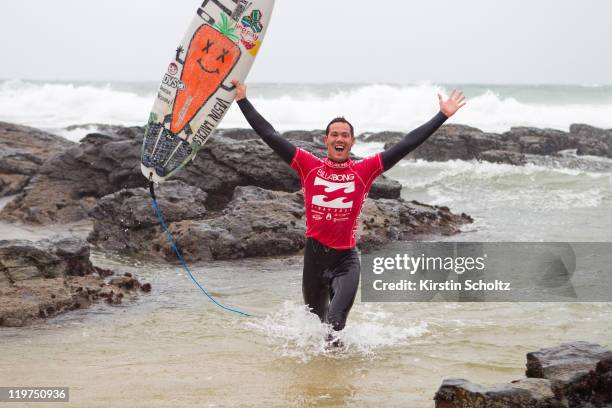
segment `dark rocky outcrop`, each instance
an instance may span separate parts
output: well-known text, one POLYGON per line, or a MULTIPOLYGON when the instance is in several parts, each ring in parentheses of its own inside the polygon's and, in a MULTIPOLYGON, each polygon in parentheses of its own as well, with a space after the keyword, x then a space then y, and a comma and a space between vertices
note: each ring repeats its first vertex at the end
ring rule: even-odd
POLYGON ((140 173, 140 143, 137 136, 141 135, 141 128, 109 127, 108 134, 95 133, 87 135, 80 143, 53 157, 44 162, 39 171, 23 192, 19 195, 0 212, 0 219, 9 221, 36 224, 65 223, 78 221, 87 218, 88 211, 92 208, 98 198, 124 188, 142 186, 144 179, 140 173))
POLYGON ((402 240, 412 240, 419 236, 430 235, 452 235, 458 233, 461 225, 474 222, 472 218, 464 213, 458 215, 451 212, 448 207, 435 206, 424 204, 414 200, 409 202, 402 199, 395 200, 387 199, 378 199, 374 200, 367 200, 364 206, 361 221, 359 246, 365 253, 393 241, 402 240))
POLYGON ((405 132, 387 131, 380 132, 369 132, 363 133, 357 136, 358 141, 371 142, 381 142, 388 143, 392 142, 394 143, 402 139, 406 134, 405 132))
MULTIPOLYGON (((511 164, 524 164, 524 155, 553 156, 565 150, 576 150, 578 155, 591 155, 612 158, 612 131, 579 124, 575 124, 570 127, 570 133, 552 129, 541 129, 529 127, 515 127, 503 134, 487 133, 475 128, 463 125, 444 125, 425 143, 407 157, 432 161, 444 161, 457 159, 466 160, 480 160, 506 163, 511 164)), ((385 149, 402 139, 405 134, 397 132, 380 132, 365 134, 359 137, 367 141, 385 142, 385 149)))
MULTIPOLYGON (((407 158, 421 159, 432 161, 443 161, 460 159, 465 160, 478 159, 481 152, 489 150, 495 150, 514 151, 514 146, 507 144, 500 135, 482 132, 481 130, 471 127, 463 125, 444 125, 422 145, 411 153, 407 158)), ((385 149, 399 141, 401 137, 394 136, 390 133, 391 140, 386 141, 385 149)), ((373 138, 380 139, 379 135, 372 135, 368 140, 373 138)))
POLYGON ((591 155, 612 158, 612 129, 602 129, 584 124, 574 124, 570 126, 570 137, 572 141, 576 145, 577 153, 580 155, 591 155))
MULTIPOLYGON (((168 200, 160 200, 160 206, 168 221, 168 225, 186 259, 191 261, 214 259, 237 259, 247 257, 293 254, 301 250, 305 242, 305 231, 303 197, 301 193, 289 193, 267 190, 253 186, 240 186, 235 189, 232 199, 222 212, 212 212, 209 217, 204 210, 195 212, 195 217, 177 216, 177 211, 168 200)), ((90 242, 104 249, 131 255, 160 256, 168 260, 175 260, 176 256, 164 232, 151 217, 152 209, 141 205, 138 199, 146 200, 146 192, 142 189, 133 189, 119 192, 103 198, 91 213, 95 219, 94 231, 89 238, 90 242)), ((367 250, 383 245, 393 240, 406 240, 425 234, 453 234, 458 232, 461 225, 472 221, 469 216, 452 214, 448 208, 431 206, 399 199, 368 200, 363 210, 360 248, 367 250)), ((186 196, 188 185, 176 184, 178 196, 186 196)), ((166 187, 165 183, 160 189, 160 196, 164 198, 166 187)))
MULTIPOLYGON (((276 255, 292 253, 300 250, 304 244, 303 199, 299 193, 289 193, 266 190, 254 186, 236 187, 231 201, 222 212, 215 212, 205 219, 205 211, 194 217, 179 216, 177 209, 166 199, 166 183, 159 190, 161 208, 168 225, 180 248, 184 258, 191 261, 217 259, 237 259, 247 257, 276 255)), ((145 193, 144 189, 134 189, 117 193, 102 199, 100 204, 92 212, 95 219, 93 232, 88 239, 91 243, 105 250, 111 250, 134 256, 156 256, 175 261, 176 256, 167 236, 157 220, 148 222, 153 209, 143 207, 138 204, 131 209, 132 219, 144 220, 137 225, 133 223, 116 225, 115 221, 119 212, 129 207, 135 197, 144 197, 145 193)), ((181 183, 183 189, 192 188, 181 183)), ((178 194, 185 194, 184 190, 178 194)))
MULTIPOLYGON (((129 289, 123 282, 113 281, 106 283, 105 278, 115 273, 94 266, 90 260, 90 249, 86 242, 75 238, 69 238, 56 241, 41 241, 35 242, 22 240, 0 241, 0 326, 22 326, 39 317, 49 317, 70 310, 88 307, 92 303, 103 299, 110 303, 117 304, 133 290, 141 288, 140 284, 134 277, 129 289)), ((151 290, 148 284, 145 289, 151 290)))
POLYGON ((74 144, 60 137, 33 128, 7 123, 0 121, 0 197, 20 193, 38 171, 43 162, 47 159, 67 149, 74 144))
POLYGON ((520 153, 516 152, 512 152, 501 150, 487 150, 479 154, 479 159, 485 161, 495 163, 499 163, 515 165, 526 165, 529 161, 525 154, 520 153))
MULTIPOLYGON (((155 240, 159 239, 159 232, 164 237, 148 191, 142 187, 132 189, 125 189, 101 198, 89 214, 94 220, 94 226, 88 240, 103 249, 128 254, 145 254, 151 252, 151 245, 156 248, 155 240)), ((207 193, 196 187, 190 186, 180 181, 169 181, 161 186, 156 193, 157 200, 167 223, 204 218, 207 213, 206 205, 207 193)))
POLYGON ((557 408, 564 407, 555 399, 548 380, 532 379, 523 379, 513 383, 484 386, 472 383, 464 379, 446 379, 436 394, 436 408, 557 408))
MULTIPOLYGON (((39 174, 33 178, 26 189, 0 212, 0 219, 37 224, 74 222, 86 218, 97 199, 120 190, 146 186, 146 181, 140 171, 140 155, 143 133, 143 129, 138 127, 128 128, 108 127, 107 133, 96 133, 88 135, 79 144, 48 160, 41 166, 39 174)), ((174 178, 199 188, 208 194, 208 206, 213 209, 222 209, 230 200, 236 186, 253 185, 272 190, 295 192, 301 189, 299 178, 291 168, 277 157, 273 151, 260 140, 235 140, 220 135, 212 138, 200 152, 196 159, 174 178)), ((398 198, 402 187, 396 181, 381 177, 373 184, 370 197, 398 198)), ((324 154, 323 146, 312 142, 296 141, 297 145, 319 154, 324 154)))
POLYGON ((532 378, 543 378, 549 380, 552 390, 557 398, 563 403, 571 407, 581 406, 586 403, 591 403, 593 407, 612 406, 612 350, 592 343, 582 341, 564 344, 557 347, 548 348, 527 354, 527 365, 526 376, 532 378))
POLYGON ((298 130, 294 130, 290 131, 282 132, 282 136, 287 139, 293 141, 298 141, 313 142, 319 145, 324 146, 323 141, 325 134, 325 130, 314 130, 310 131, 298 130))
POLYGON ((599 345, 583 341, 577 341, 527 354, 527 378, 517 380, 510 383, 487 386, 472 383, 464 379, 446 379, 435 395, 436 408, 522 408, 526 407, 543 408, 602 408, 612 406, 612 351, 599 345))

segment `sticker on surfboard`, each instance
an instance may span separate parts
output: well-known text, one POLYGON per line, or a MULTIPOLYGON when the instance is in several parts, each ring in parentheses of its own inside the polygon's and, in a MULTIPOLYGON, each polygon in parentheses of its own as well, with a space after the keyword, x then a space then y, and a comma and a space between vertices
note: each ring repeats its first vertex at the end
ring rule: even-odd
POLYGON ((259 50, 269 23, 275 0, 204 0, 199 8, 163 77, 145 131, 141 160, 141 169, 144 176, 160 182, 172 176, 194 158, 223 118, 234 99, 235 93, 231 80, 244 81, 259 50))

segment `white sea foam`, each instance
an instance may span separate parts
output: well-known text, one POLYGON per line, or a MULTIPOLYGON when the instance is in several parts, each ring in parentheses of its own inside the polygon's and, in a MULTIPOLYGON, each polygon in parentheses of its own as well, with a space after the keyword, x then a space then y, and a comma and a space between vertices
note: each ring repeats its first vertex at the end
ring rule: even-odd
POLYGON ((455 205, 459 202, 470 203, 477 197, 479 202, 485 202, 489 205, 511 206, 531 212, 542 212, 575 208, 591 208, 600 206, 604 200, 612 182, 612 176, 608 173, 590 172, 576 169, 554 168, 529 164, 522 166, 481 162, 455 160, 444 162, 430 162, 418 160, 401 162, 399 169, 393 173, 407 189, 413 191, 417 190, 426 191, 433 199, 430 203, 440 205, 455 205))
POLYGON ((422 336, 428 332, 426 321, 408 325, 398 325, 389 314, 380 309, 380 307, 367 304, 356 304, 351 314, 350 324, 337 336, 345 345, 340 349, 330 348, 325 341, 325 337, 330 331, 330 327, 320 322, 317 316, 309 312, 306 306, 294 302, 286 301, 278 311, 269 315, 262 319, 246 322, 250 327, 263 334, 281 355, 297 359, 306 362, 317 356, 326 356, 334 358, 344 358, 357 355, 366 356, 375 354, 376 349, 405 345, 413 338, 422 336))
MULTIPOLYGON (((357 132, 389 130, 394 131, 408 131, 428 120, 438 109, 436 93, 441 92, 446 95, 449 90, 429 84, 397 86, 373 84, 334 92, 324 97, 309 93, 274 98, 258 97, 253 98, 254 103, 265 116, 280 129, 309 129, 322 128, 332 117, 343 115, 353 122, 357 132)), ((528 104, 509 97, 504 98, 489 90, 481 94, 470 98, 469 104, 453 122, 469 125, 489 132, 504 132, 515 126, 529 126, 545 128, 553 128, 567 131, 571 123, 586 123, 604 128, 612 127, 612 104, 583 104, 569 103, 562 105, 528 104)), ((243 126, 243 119, 236 109, 229 113, 224 126, 243 126)))
POLYGON ((130 125, 140 125, 146 122, 147 115, 153 105, 153 95, 138 95, 134 93, 115 89, 110 84, 102 85, 79 85, 56 83, 35 83, 17 80, 0 82, 0 120, 14 122, 36 127, 51 129, 57 129, 76 124, 96 123, 130 125))
MULTIPOLYGON (((260 85, 254 86, 250 96, 257 107, 279 130, 322 128, 331 117, 342 115, 354 122, 357 132, 388 130, 407 131, 429 119, 437 110, 437 92, 448 93, 449 89, 428 83, 412 85, 373 84, 337 86, 314 85, 310 86, 260 85)), ((0 120, 56 130, 74 124, 96 123, 130 125, 142 125, 146 120, 154 100, 156 83, 112 84, 90 83, 92 84, 48 83, 17 80, 0 81, 0 120)), ((612 98, 594 99, 567 96, 562 103, 552 97, 549 102, 529 102, 495 91, 496 87, 473 89, 467 107, 452 121, 477 127, 487 131, 505 132, 512 126, 526 126, 547 127, 567 130, 571 123, 584 123, 607 128, 612 127, 612 98)), ((222 123, 223 127, 248 127, 240 111, 234 105, 222 123)), ((526 94, 540 95, 536 88, 526 94)))

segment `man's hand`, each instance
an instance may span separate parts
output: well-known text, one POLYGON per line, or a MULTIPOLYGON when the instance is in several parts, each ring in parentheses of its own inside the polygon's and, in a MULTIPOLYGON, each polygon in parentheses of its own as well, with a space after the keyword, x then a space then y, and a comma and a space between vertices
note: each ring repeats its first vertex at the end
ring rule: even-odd
POLYGON ((438 94, 440 109, 441 112, 448 117, 450 117, 455 114, 458 110, 466 104, 462 91, 453 90, 450 95, 448 99, 444 102, 442 95, 438 94))
POLYGON ((246 87, 244 84, 237 80, 232 80, 231 83, 235 86, 236 90, 236 95, 234 100, 239 101, 246 98, 246 87))

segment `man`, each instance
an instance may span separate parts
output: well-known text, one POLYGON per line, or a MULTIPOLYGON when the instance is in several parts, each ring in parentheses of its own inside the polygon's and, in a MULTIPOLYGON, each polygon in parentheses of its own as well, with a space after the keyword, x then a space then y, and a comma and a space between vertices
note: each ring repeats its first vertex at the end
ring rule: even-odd
POLYGON ((371 186, 377 176, 388 170, 427 139, 451 116, 466 104, 462 92, 453 91, 446 101, 438 94, 440 110, 431 120, 408 134, 400 142, 383 152, 356 162, 349 159, 350 151, 355 142, 353 126, 344 118, 335 118, 327 126, 324 142, 327 147, 327 158, 321 159, 302 149, 298 148, 282 137, 274 129, 255 109, 247 99, 245 85, 237 81, 232 81, 236 89, 236 100, 246 119, 258 135, 287 163, 299 174, 304 194, 307 238, 304 255, 303 282, 302 288, 305 303, 322 321, 330 324, 336 332, 344 328, 358 288, 360 273, 360 265, 356 245, 359 215, 371 186))

